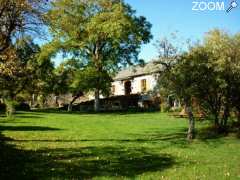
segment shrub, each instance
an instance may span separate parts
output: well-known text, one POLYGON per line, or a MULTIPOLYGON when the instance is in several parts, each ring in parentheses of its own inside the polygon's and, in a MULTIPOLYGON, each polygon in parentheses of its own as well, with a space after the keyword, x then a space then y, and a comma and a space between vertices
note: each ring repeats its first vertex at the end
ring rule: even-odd
POLYGON ((181 107, 173 107, 172 109, 171 107, 169 111, 172 112, 181 112, 183 108, 181 107))
POLYGON ((16 110, 19 111, 30 111, 31 108, 30 108, 29 104, 28 104, 24 102, 20 102, 22 103, 18 103, 16 106, 16 110))
POLYGON ((4 112, 6 109, 6 105, 2 103, 0 103, 0 112, 4 112))
POLYGON ((6 99, 5 101, 4 99, 5 106, 6 104, 6 110, 5 108, 6 112, 6 116, 11 119, 14 118, 15 110, 16 102, 15 101, 6 99))
POLYGON ((161 108, 162 112, 169 112, 171 108, 169 105, 170 104, 164 103, 161 105, 161 108))

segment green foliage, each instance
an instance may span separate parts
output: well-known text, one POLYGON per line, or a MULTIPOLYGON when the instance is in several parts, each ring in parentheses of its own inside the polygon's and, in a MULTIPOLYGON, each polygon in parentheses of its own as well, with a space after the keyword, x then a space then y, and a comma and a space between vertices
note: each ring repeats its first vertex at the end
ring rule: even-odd
POLYGON ((28 37, 26 37, 22 39, 18 39, 12 48, 12 54, 5 58, 5 60, 1 61, 0 62, 0 83, 2 92, 0 92, 2 96, 9 97, 13 98, 25 88, 28 81, 31 79, 34 72, 36 70, 32 65, 36 59, 36 55, 39 51, 39 47, 33 43, 31 39, 28 37))
POLYGON ((171 69, 166 71, 160 78, 161 88, 167 94, 172 93, 183 99, 187 97, 189 99, 193 99, 200 105, 202 110, 204 110, 206 114, 214 115, 215 126, 223 126, 226 130, 227 121, 230 116, 230 112, 236 108, 239 112, 239 92, 240 88, 239 84, 240 80, 240 61, 239 57, 240 53, 239 47, 240 41, 239 34, 231 35, 219 30, 213 30, 208 33, 203 43, 192 46, 188 53, 182 54, 176 64, 171 67, 171 69), (218 121, 220 117, 222 121, 218 121))
POLYGON ((52 91, 52 76, 54 67, 50 59, 38 59, 40 51, 40 47, 33 42, 32 38, 28 36, 20 39, 16 39, 15 43, 12 47, 11 52, 9 49, 9 55, 2 61, 0 61, 0 87, 1 85, 0 97, 12 99, 16 99, 18 95, 19 96, 24 97, 26 101, 32 101, 32 95, 34 94, 38 95, 39 94, 45 95, 52 91))
POLYGON ((100 85, 101 93, 104 95, 109 95, 112 79, 106 71, 100 72, 96 71, 96 69, 91 67, 87 67, 82 70, 80 70, 76 71, 73 82, 71 85, 71 88, 76 91, 77 89, 82 91, 87 92, 94 90, 96 88, 96 84, 98 84, 100 85))
POLYGON ((168 103, 163 103, 162 102, 161 107, 162 112, 170 112, 171 107, 170 106, 168 103))
POLYGON ((77 92, 82 88, 78 87, 71 87, 71 86, 73 82, 76 77, 76 72, 80 70, 83 66, 80 61, 81 60, 76 59, 72 58, 74 59, 69 59, 60 64, 55 70, 54 75, 54 81, 53 92, 57 95, 69 93, 73 93, 73 94, 77 92))
MULTIPOLYGON (((96 75, 92 76, 96 78, 90 83, 94 83, 96 99, 99 99, 99 91, 105 91, 109 83, 108 79, 110 75, 120 68, 121 66, 138 62, 138 55, 141 45, 148 42, 152 38, 150 31, 151 26, 149 22, 147 22, 145 17, 137 17, 131 7, 122 1, 118 0, 93 0, 87 1, 65 0, 61 0, 52 2, 52 7, 47 16, 49 21, 50 31, 53 37, 52 42, 43 47, 44 50, 40 58, 45 58, 50 56, 54 56, 57 52, 63 52, 70 56, 80 59, 86 68, 95 69, 96 75), (108 78, 104 81, 100 80, 104 77, 108 78)), ((88 69, 83 73, 90 73, 88 69)))
POLYGON ((238 39, 239 34, 231 35, 219 30, 214 30, 209 32, 205 39, 204 44, 196 48, 191 51, 191 58, 194 64, 193 68, 196 72, 199 77, 195 80, 194 87, 195 95, 205 111, 206 111, 215 116, 215 124, 218 126, 226 126, 228 118, 229 118, 231 109, 237 106, 236 99, 239 99, 239 93, 235 93, 240 91, 239 81, 240 83, 239 68, 240 61, 239 56, 240 52, 238 46, 240 44, 239 37, 238 39), (218 122, 218 118, 222 118, 220 122, 218 122), (224 113, 221 117, 221 110, 224 113))
POLYGON ((27 71, 24 72, 27 74, 25 77, 25 82, 23 85, 22 90, 18 93, 22 94, 20 95, 26 97, 26 100, 32 101, 32 95, 37 95, 35 96, 41 95, 45 96, 49 94, 50 93, 52 93, 54 84, 53 77, 54 79, 54 65, 50 58, 41 59, 39 58, 41 51, 40 47, 38 45, 34 44, 32 39, 28 37, 25 41, 25 39, 18 45, 19 47, 19 51, 18 49, 19 55, 18 55, 21 59, 25 59, 23 57, 25 56, 26 61, 27 61, 25 66, 26 66, 27 71))

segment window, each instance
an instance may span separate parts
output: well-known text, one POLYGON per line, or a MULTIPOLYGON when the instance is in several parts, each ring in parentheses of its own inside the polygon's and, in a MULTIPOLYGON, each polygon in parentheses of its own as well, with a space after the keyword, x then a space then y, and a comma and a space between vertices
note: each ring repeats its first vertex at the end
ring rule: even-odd
POLYGON ((142 92, 146 92, 147 90, 147 83, 146 79, 142 79, 141 82, 141 90, 142 92))

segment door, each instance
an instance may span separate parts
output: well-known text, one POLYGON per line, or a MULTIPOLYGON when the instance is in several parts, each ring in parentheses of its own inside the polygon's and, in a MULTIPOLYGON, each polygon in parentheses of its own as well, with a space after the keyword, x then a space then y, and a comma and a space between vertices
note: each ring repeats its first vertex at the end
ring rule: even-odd
POLYGON ((124 84, 125 91, 125 95, 130 95, 132 91, 131 82, 132 81, 126 81, 124 84))

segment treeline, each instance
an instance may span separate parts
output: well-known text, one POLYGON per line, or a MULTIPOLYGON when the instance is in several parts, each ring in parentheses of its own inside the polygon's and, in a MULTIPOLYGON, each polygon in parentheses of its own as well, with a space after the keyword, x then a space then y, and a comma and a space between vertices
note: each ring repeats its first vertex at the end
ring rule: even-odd
POLYGON ((71 103, 85 92, 92 90, 94 93, 95 101, 94 105, 95 111, 99 111, 100 106, 99 101, 100 94, 108 94, 110 88, 112 75, 123 66, 134 64, 139 62, 138 56, 142 44, 148 43, 152 37, 150 30, 152 25, 142 16, 137 16, 132 7, 121 0, 91 0, 87 1, 65 0, 54 1, 24 0, 0 0, 0 22, 1 26, 0 39, 0 95, 7 105, 10 106, 9 110, 12 111, 12 102, 20 92, 29 95, 35 95, 42 97, 51 92, 57 94, 65 93, 69 92, 73 94, 73 99, 69 106, 69 110, 71 110, 71 103), (55 70, 50 59, 56 56, 59 52, 63 54, 69 59, 61 65, 55 70), (41 38, 46 37, 43 32, 46 28, 50 40, 40 48, 35 46, 33 39, 37 35, 41 38), (32 39, 28 39, 30 34, 32 39), (22 42, 19 47, 18 42, 22 42))

